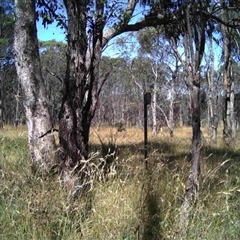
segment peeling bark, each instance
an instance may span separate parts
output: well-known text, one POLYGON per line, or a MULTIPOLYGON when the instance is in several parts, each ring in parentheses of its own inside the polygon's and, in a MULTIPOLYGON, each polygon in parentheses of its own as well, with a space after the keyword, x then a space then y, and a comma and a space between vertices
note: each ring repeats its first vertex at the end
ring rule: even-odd
POLYGON ((103 4, 97 4, 97 18, 93 27, 92 35, 87 36, 86 32, 88 19, 86 15, 87 9, 87 2, 72 0, 63 2, 66 6, 68 17, 68 40, 67 69, 65 79, 65 93, 63 97, 61 110, 59 116, 59 133, 60 143, 62 150, 62 162, 61 166, 63 179, 65 187, 74 192, 76 185, 85 187, 88 173, 83 168, 85 160, 88 159, 89 137, 91 123, 95 113, 102 85, 106 79, 100 79, 99 72, 99 64, 101 59, 102 49, 102 41, 103 21, 102 16, 103 12, 103 4))
POLYGON ((33 171, 39 171, 43 173, 48 173, 56 164, 56 148, 54 135, 50 131, 53 127, 50 116, 46 95, 46 91, 41 71, 41 66, 38 48, 37 32, 36 28, 35 1, 15 0, 15 15, 16 19, 15 24, 14 51, 16 68, 18 76, 24 95, 24 106, 28 129, 28 140, 30 152, 32 160, 33 171), (49 135, 45 133, 49 132, 49 135))

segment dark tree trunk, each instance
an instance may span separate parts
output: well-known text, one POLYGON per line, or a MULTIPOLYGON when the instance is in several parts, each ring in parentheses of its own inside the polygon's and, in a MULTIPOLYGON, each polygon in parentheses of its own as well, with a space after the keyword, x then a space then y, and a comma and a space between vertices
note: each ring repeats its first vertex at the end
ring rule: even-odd
POLYGON ((201 117, 200 106, 200 76, 196 75, 191 88, 189 89, 190 93, 190 102, 192 121, 192 160, 190 173, 188 179, 186 183, 185 189, 186 193, 184 201, 181 207, 180 218, 180 229, 181 233, 184 233, 188 225, 190 212, 193 206, 195 201, 196 201, 199 188, 200 168, 200 162, 201 140, 201 126, 200 121, 201 117))
POLYGON ((190 90, 192 121, 192 164, 190 174, 188 180, 186 184, 186 195, 188 199, 191 203, 195 200, 195 196, 197 192, 199 187, 200 165, 200 161, 201 139, 201 129, 200 121, 201 117, 200 108, 200 92, 199 75, 195 77, 198 78, 197 84, 194 84, 192 89, 190 90))
POLYGON ((232 70, 232 65, 231 67, 230 76, 231 80, 230 93, 230 119, 231 131, 231 135, 232 139, 235 139, 236 137, 236 121, 234 105, 235 105, 235 89, 234 89, 235 87, 233 75, 232 70))
POLYGON ((88 152, 88 147, 89 129, 91 120, 91 116, 89 114, 89 108, 87 104, 87 100, 85 95, 87 91, 87 79, 86 58, 87 44, 86 27, 87 21, 85 13, 86 11, 86 4, 79 1, 64 1, 67 10, 68 18, 68 45, 67 68, 65 79, 65 93, 62 102, 62 106, 59 117, 60 121, 59 132, 60 144, 63 149, 64 155, 64 160, 70 159, 69 167, 75 167, 81 159, 87 158, 88 152))
POLYGON ((86 14, 87 10, 87 4, 88 3, 76 0, 64 1, 67 10, 68 18, 68 49, 67 68, 65 80, 65 92, 59 117, 60 121, 59 132, 60 144, 63 150, 63 162, 62 166, 64 179, 72 179, 69 176, 74 168, 75 172, 75 175, 84 178, 84 171, 80 171, 82 167, 81 160, 85 160, 88 158, 89 140, 89 135, 91 123, 95 113, 100 91, 98 86, 99 78, 99 64, 102 52, 101 43, 102 34, 101 17, 101 13, 98 14, 99 18, 96 21, 93 31, 93 36, 88 41, 86 31, 87 27, 87 18, 86 14))
MULTIPOLYGON (((201 114, 200 83, 201 85, 200 76, 200 66, 205 47, 205 34, 206 20, 203 18, 196 18, 194 9, 192 3, 192 1, 187 7, 186 11, 187 33, 184 38, 184 43, 185 55, 186 59, 185 66, 188 76, 187 75, 186 82, 189 90, 190 102, 191 119, 192 127, 192 158, 190 174, 186 183, 185 189, 186 193, 183 203, 181 207, 180 216, 180 224, 179 228, 180 232, 180 238, 185 237, 187 230, 191 214, 194 204, 197 199, 200 182, 200 174, 201 170, 200 165, 201 141, 201 114), (193 28, 196 31, 192 31, 193 28)), ((203 7, 201 4, 198 6, 203 7)))
POLYGON ((224 102, 223 121, 223 126, 224 124, 223 131, 223 138, 227 143, 231 141, 231 134, 230 115, 230 91, 231 87, 230 78, 230 42, 229 44, 228 39, 226 36, 224 46, 224 74, 223 78, 224 92, 224 102))
MULTIPOLYGON (((111 39, 124 32, 129 31, 136 31, 146 26, 137 24, 132 27, 128 28, 129 17, 119 20, 118 25, 108 29, 103 33, 103 29, 105 25, 104 12, 105 1, 95 0, 93 6, 95 14, 92 17, 88 16, 90 2, 86 0, 81 1, 77 0, 63 0, 65 6, 66 6, 68 18, 67 34, 68 42, 68 49, 67 68, 65 80, 65 92, 63 98, 61 110, 59 116, 59 135, 63 161, 62 168, 68 172, 73 168, 76 170, 81 169, 81 160, 88 158, 88 148, 90 125, 95 113, 101 89, 108 75, 107 73, 102 77, 99 76, 99 64, 101 59, 102 49, 111 39)), ((137 2, 136 0, 128 1, 125 15, 132 16, 134 10, 137 2)), ((77 172, 77 176, 83 173, 77 172)))

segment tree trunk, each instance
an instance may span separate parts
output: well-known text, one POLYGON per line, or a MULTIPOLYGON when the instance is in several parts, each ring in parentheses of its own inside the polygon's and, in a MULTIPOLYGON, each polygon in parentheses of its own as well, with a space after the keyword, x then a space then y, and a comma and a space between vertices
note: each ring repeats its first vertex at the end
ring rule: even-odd
POLYGON ((169 126, 170 136, 173 137, 174 129, 174 111, 175 97, 176 93, 175 92, 175 84, 177 76, 178 68, 177 64, 176 62, 176 67, 172 74, 172 79, 170 92, 170 96, 169 113, 169 124, 168 124, 169 126))
MULTIPOLYGON (((65 81, 65 91, 62 102, 61 110, 59 116, 59 135, 63 161, 62 167, 64 179, 69 179, 73 169, 75 174, 84 177, 84 171, 81 169, 82 161, 80 161, 88 158, 88 148, 90 125, 95 113, 101 89, 104 83, 107 78, 108 74, 100 78, 99 73, 99 65, 102 53, 102 48, 114 37, 128 30, 126 27, 131 19, 127 17, 117 23, 119 26, 108 28, 103 37, 103 31, 106 21, 104 18, 104 7, 105 1, 94 1, 93 8, 95 14, 91 17, 87 14, 93 10, 89 10, 89 1, 69 0, 63 1, 67 11, 68 21, 67 31, 68 42, 67 67, 65 81)), ((132 16, 136 4, 136 0, 130 0, 127 5, 126 14, 132 16)))
MULTIPOLYGON (((64 3, 67 9, 68 21, 68 45, 67 68, 65 79, 65 93, 63 97, 62 105, 59 117, 60 122, 59 131, 60 144, 63 150, 63 162, 62 166, 63 174, 63 179, 68 186, 68 180, 72 178, 69 174, 73 174, 72 170, 74 169, 75 176, 79 176, 83 181, 86 173, 81 169, 82 165, 81 160, 84 160, 88 158, 89 139, 90 125, 95 113, 100 91, 98 88, 99 74, 99 64, 102 50, 101 47, 102 32, 101 21, 96 20, 92 38, 88 41, 86 33, 87 22, 87 18, 86 14, 87 10, 87 4, 77 0, 66 0, 64 3), (91 48, 91 52, 87 50, 91 48)), ((96 15, 101 19, 101 13, 96 15)))
MULTIPOLYGON (((230 61, 232 48, 231 45, 231 32, 229 28, 225 26, 222 26, 222 30, 224 46, 223 50, 224 60, 224 71, 223 82, 225 94, 224 99, 224 105, 223 122, 224 126, 223 133, 223 137, 224 141, 228 144, 230 144, 235 136, 235 131, 234 110, 234 89, 233 80, 231 74, 231 59, 230 61)), ((222 19, 226 22, 228 21, 229 17, 228 18, 228 13, 223 6, 222 13, 222 19)), ((220 5, 224 6, 224 4, 222 0, 220 5)))
MULTIPOLYGON (((200 80, 200 67, 205 46, 205 31, 206 23, 204 18, 199 19, 195 17, 195 11, 191 12, 192 8, 192 2, 187 7, 186 11, 187 33, 184 39, 184 47, 186 60, 185 64, 185 68, 188 75, 186 81, 189 90, 190 100, 190 105, 192 129, 192 157, 190 174, 186 183, 185 190, 185 197, 183 203, 181 207, 180 216, 180 231, 181 237, 185 235, 188 227, 189 221, 194 203, 196 202, 199 189, 200 181, 200 163, 201 141, 201 115, 200 80), (197 31, 192 31, 193 27, 197 31), (192 43, 194 38, 194 44, 192 43), (191 17, 191 13, 192 15, 192 20, 191 17)), ((202 7, 201 3, 199 6, 202 7)))
POLYGON ((171 90, 171 95, 169 109, 169 129, 170 137, 173 137, 174 125, 174 87, 172 83, 171 90))
POLYGON ((209 64, 210 68, 207 74, 208 85, 209 91, 208 103, 209 121, 209 126, 211 129, 212 134, 211 135, 211 141, 215 143, 217 141, 217 137, 218 119, 218 113, 217 92, 216 87, 214 84, 214 57, 212 41, 212 37, 211 35, 209 39, 210 43, 210 62, 209 64))
POLYGON ((152 100, 151 104, 152 112, 152 125, 153 123, 152 127, 153 133, 155 136, 157 133, 157 93, 156 89, 158 77, 158 64, 156 60, 155 65, 156 66, 152 66, 152 71, 154 75, 154 83, 151 90, 152 92, 152 100))
POLYGON ((228 144, 235 138, 236 134, 235 120, 234 109, 234 84, 233 79, 230 73, 231 65, 229 58, 225 64, 224 79, 225 98, 224 96, 224 105, 223 124, 224 122, 223 137, 224 141, 228 144))
POLYGON ((211 138, 213 142, 216 142, 217 140, 217 132, 219 119, 218 118, 218 97, 216 92, 213 99, 213 115, 211 119, 212 132, 212 136, 211 138))
POLYGON ((234 107, 235 103, 234 100, 235 102, 235 94, 234 90, 235 86, 234 85, 234 81, 232 72, 232 68, 231 66, 230 76, 231 80, 230 95, 230 99, 229 103, 230 107, 229 106, 230 110, 230 120, 231 130, 232 136, 231 134, 232 139, 235 139, 236 137, 236 123, 234 107))
POLYGON ((199 187, 200 165, 200 156, 201 144, 200 113, 200 86, 196 85, 194 85, 192 90, 190 92, 191 101, 192 123, 192 129, 193 133, 192 140, 192 161, 191 172, 187 182, 186 187, 187 197, 190 202, 192 202, 195 198, 196 193, 199 187))
POLYGON ((87 93, 87 72, 86 65, 87 37, 85 33, 86 23, 86 17, 84 14, 86 11, 86 4, 81 3, 73 0, 74 1, 64 1, 67 10, 68 18, 68 44, 67 69, 65 79, 65 93, 63 97, 61 110, 59 116, 60 123, 59 128, 59 132, 60 144, 63 149, 64 155, 64 161, 71 167, 75 167, 81 159, 87 158, 88 154, 88 145, 89 131, 91 118, 88 114, 89 110, 85 94, 87 93), (67 163, 66 158, 71 161, 67 163))
POLYGON ((41 71, 41 64, 38 49, 38 45, 36 25, 35 1, 15 0, 15 16, 16 20, 15 25, 14 47, 15 63, 18 76, 24 95, 24 106, 28 129, 28 137, 29 147, 33 165, 33 169, 47 174, 56 163, 56 148, 54 135, 52 133, 53 126, 51 120, 49 112, 48 103, 46 96, 46 91, 41 71))
POLYGON ((224 103, 223 122, 224 126, 223 131, 223 138, 226 143, 230 143, 232 139, 231 138, 231 124, 230 115, 231 111, 230 96, 231 88, 230 75, 230 53, 228 48, 230 47, 225 41, 224 46, 224 64, 225 64, 224 68, 224 72, 223 81, 225 95, 224 93, 224 103))
POLYGON ((186 193, 183 203, 181 207, 180 218, 180 231, 184 232, 186 227, 188 226, 189 219, 189 215, 194 203, 197 198, 197 194, 199 189, 200 167, 200 158, 201 142, 201 138, 200 109, 200 76, 195 76, 195 83, 190 90, 191 115, 192 117, 192 162, 191 167, 190 174, 186 183, 185 189, 186 193))
POLYGON ((155 83, 154 86, 152 94, 153 95, 152 100, 151 109, 152 107, 152 113, 153 129, 153 134, 156 135, 157 133, 157 95, 155 87, 155 83))

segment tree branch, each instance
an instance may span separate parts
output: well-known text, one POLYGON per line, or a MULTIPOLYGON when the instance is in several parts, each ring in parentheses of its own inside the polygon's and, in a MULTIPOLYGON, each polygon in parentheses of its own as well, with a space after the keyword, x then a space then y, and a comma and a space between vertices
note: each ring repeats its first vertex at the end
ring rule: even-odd
POLYGON ((101 92, 101 90, 104 84, 107 80, 109 75, 110 75, 111 71, 110 71, 106 73, 103 78, 98 90, 97 95, 99 96, 101 92))
POLYGON ((63 83, 63 79, 60 78, 57 74, 52 72, 46 68, 44 68, 46 72, 47 72, 51 75, 55 77, 62 83, 63 83))
POLYGON ((45 7, 52 15, 57 22, 59 22, 59 23, 67 32, 68 27, 66 23, 64 21, 56 12, 55 10, 54 12, 54 8, 53 10, 45 0, 41 0, 41 6, 45 7))
POLYGON ((172 23, 177 23, 177 21, 178 20, 167 17, 163 18, 154 17, 152 18, 151 19, 146 17, 145 19, 141 21, 134 24, 128 24, 117 27, 114 27, 109 29, 104 33, 103 38, 103 46, 105 46, 109 40, 125 32, 131 32, 138 31, 144 28, 149 27, 156 27, 160 25, 166 25, 172 23))
MULTIPOLYGON (((181 8, 179 11, 177 11, 170 15, 163 16, 153 15, 155 16, 149 15, 145 16, 145 19, 133 24, 128 24, 128 22, 121 21, 121 22, 114 27, 108 29, 103 35, 103 47, 113 38, 125 32, 131 32, 138 31, 144 28, 149 27, 156 27, 162 25, 173 27, 173 24, 176 24, 176 27, 184 18, 185 20, 186 16, 183 12, 181 8)), ((199 10, 195 10, 197 11, 194 11, 195 16, 201 16, 207 20, 205 21, 211 20, 212 18, 212 20, 221 24, 227 27, 233 28, 237 28, 240 27, 240 20, 240 19, 232 19, 232 21, 230 21, 226 22, 217 16, 210 13, 203 12, 199 10), (232 24, 229 22, 233 22, 233 21, 239 23, 239 24, 232 24)), ((128 10, 127 10, 129 14, 132 14, 134 9, 136 5, 136 1, 134 0, 129 0, 128 6, 129 6, 128 10)))
POLYGON ((168 127, 169 129, 169 121, 167 116, 162 108, 158 105, 157 106, 157 107, 162 113, 164 117, 168 127))
POLYGON ((126 13, 125 16, 130 16, 130 18, 128 17, 124 19, 120 20, 120 21, 117 25, 113 27, 108 29, 104 34, 103 32, 103 47, 114 37, 119 35, 124 32, 128 32, 127 31, 123 31, 124 26, 128 26, 128 24, 132 16, 136 6, 137 2, 137 0, 128 0, 128 4, 126 9, 126 13))

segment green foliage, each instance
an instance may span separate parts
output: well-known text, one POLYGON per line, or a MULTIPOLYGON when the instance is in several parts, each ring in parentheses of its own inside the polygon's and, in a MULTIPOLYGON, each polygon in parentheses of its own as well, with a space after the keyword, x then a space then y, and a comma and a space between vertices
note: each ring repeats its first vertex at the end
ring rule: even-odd
MULTIPOLYGON (((145 52, 150 53, 155 51, 156 52, 160 50, 161 49, 160 44, 162 38, 163 40, 163 36, 164 36, 162 31, 161 28, 147 28, 138 32, 138 40, 143 52, 145 52)), ((165 44, 167 43, 165 40, 165 44)))
POLYGON ((62 29, 66 30, 66 11, 62 1, 50 0, 37 0, 36 3, 37 9, 37 13, 40 20, 41 18, 42 24, 45 28, 49 25, 56 21, 57 23, 57 28, 58 26, 62 29))

